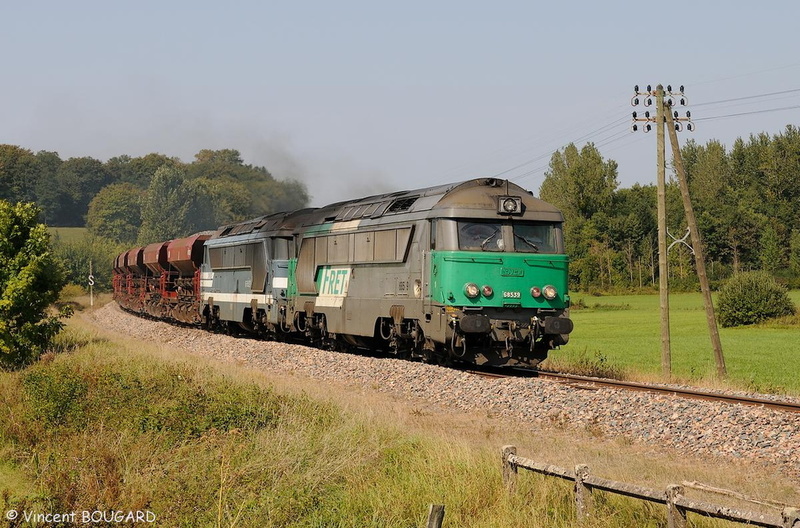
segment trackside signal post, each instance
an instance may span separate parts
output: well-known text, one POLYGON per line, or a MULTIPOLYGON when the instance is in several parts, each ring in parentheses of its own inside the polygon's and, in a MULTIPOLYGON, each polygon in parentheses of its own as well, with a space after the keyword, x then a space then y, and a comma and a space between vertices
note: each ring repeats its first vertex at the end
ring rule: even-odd
POLYGON ((676 110, 673 114, 674 97, 679 97, 680 106, 686 105, 683 85, 676 94, 669 85, 665 93, 662 85, 658 85, 654 91, 648 84, 646 91, 640 91, 638 85, 634 89, 635 94, 631 101, 632 106, 637 106, 640 102, 639 97, 643 95, 645 106, 651 106, 655 97, 656 109, 655 118, 647 110, 642 117, 635 110, 632 114, 633 121, 632 130, 638 130, 638 122, 643 122, 643 132, 649 132, 652 128, 651 123, 655 123, 657 134, 657 166, 659 277, 661 323, 661 339, 662 373, 667 378, 671 378, 671 354, 669 320, 668 277, 665 183, 665 149, 664 126, 668 126, 674 161, 680 187, 688 228, 692 242, 691 248, 695 258, 697 272, 703 294, 706 316, 713 348, 718 377, 724 378, 727 374, 708 281, 705 266, 704 253, 690 198, 687 180, 681 156, 676 132, 683 130, 683 122, 687 122, 687 130, 694 131, 690 112, 687 111, 685 117, 680 117, 676 110))

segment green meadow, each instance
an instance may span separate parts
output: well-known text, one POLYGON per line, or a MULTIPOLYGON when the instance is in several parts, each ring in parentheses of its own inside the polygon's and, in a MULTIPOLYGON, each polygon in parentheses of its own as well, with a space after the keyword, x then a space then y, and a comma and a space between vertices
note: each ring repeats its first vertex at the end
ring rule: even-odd
POLYGON ((49 227, 48 230, 53 238, 56 239, 65 244, 72 244, 80 242, 87 236, 88 232, 87 228, 83 227, 49 227))
MULTIPOLYGON (((800 317, 796 316, 757 325, 732 328, 719 328, 728 374, 727 383, 715 379, 716 370, 702 298, 699 294, 670 294, 670 317, 672 370, 673 380, 767 392, 800 394, 800 317)), ((601 370, 618 370, 628 379, 662 380, 661 365, 659 295, 594 296, 578 293, 572 295, 573 308, 570 312, 576 326, 568 345, 551 353, 543 367, 560 368, 591 364, 601 370)), ((789 293, 796 306, 800 306, 800 290, 789 293)))

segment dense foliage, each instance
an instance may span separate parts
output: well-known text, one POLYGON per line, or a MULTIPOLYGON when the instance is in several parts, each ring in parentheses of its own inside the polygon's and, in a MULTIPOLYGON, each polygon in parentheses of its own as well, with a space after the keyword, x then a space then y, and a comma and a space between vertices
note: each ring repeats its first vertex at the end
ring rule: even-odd
MULTIPOLYGON (((301 182, 276 180, 266 168, 245 164, 239 152, 231 149, 215 150, 201 150, 190 164, 155 152, 136 158, 125 155, 114 157, 105 162, 89 157, 62 159, 54 152, 41 151, 35 154, 29 150, 15 145, 0 145, 0 200, 37 202, 43 212, 43 221, 51 226, 88 226, 93 233, 117 241, 136 240, 141 222, 141 211, 152 204, 142 197, 153 183, 156 172, 163 168, 177 171, 187 186, 205 194, 210 208, 208 224, 213 227, 273 212, 302 208, 308 203, 308 192, 301 182)), ((188 219, 182 234, 188 234, 193 228, 194 219, 188 219)))
MULTIPOLYGON (((782 133, 772 136, 761 134, 737 140, 729 150, 715 140, 703 146, 688 140, 682 151, 692 198, 706 252, 710 277, 715 285, 738 271, 766 268, 791 287, 800 287, 800 181, 800 130, 789 125, 782 133)), ((571 257, 571 284, 580 290, 623 290, 655 287, 657 283, 657 251, 656 190, 654 185, 638 185, 625 189, 618 188, 616 162, 604 160, 595 146, 589 143, 579 150, 573 144, 554 154, 540 190, 541 197, 562 209, 566 221, 565 232, 567 251, 571 257)), ((697 290, 692 257, 686 245, 676 244, 669 253, 671 289, 697 290)), ((667 184, 667 230, 678 239, 687 231, 677 182, 672 181, 667 184)))
POLYGON ((796 310, 788 296, 786 288, 777 282, 770 273, 763 271, 753 271, 736 274, 727 281, 720 290, 717 313, 720 324, 724 327, 739 326, 758 323, 768 319, 794 314, 796 310))
POLYGON ((31 203, 19 203, 14 205, 4 200, 0 200, 0 368, 17 368, 32 362, 42 354, 63 326, 59 318, 48 314, 47 309, 56 299, 65 282, 64 274, 50 247, 46 226, 38 223, 39 209, 31 203))
POLYGON ((16 145, 0 145, 0 200, 36 202, 41 211, 40 219, 51 227, 87 226, 89 236, 84 240, 74 241, 56 240, 56 252, 67 264, 67 277, 70 282, 86 284, 90 260, 93 264, 98 289, 109 288, 111 263, 116 253, 137 243, 142 244, 179 237, 262 215, 306 207, 309 198, 305 185, 299 182, 276 180, 266 168, 245 164, 237 150, 201 150, 190 164, 155 152, 136 158, 125 155, 114 157, 104 163, 89 157, 62 159, 54 152, 41 151, 36 154, 16 145))
POLYGON ((110 291, 112 287, 112 278, 113 260, 120 253, 130 248, 130 244, 118 243, 106 238, 90 235, 72 240, 62 240, 59 236, 54 237, 53 248, 56 255, 62 262, 68 283, 88 287, 88 276, 91 262, 95 283, 94 287, 99 291, 110 291))

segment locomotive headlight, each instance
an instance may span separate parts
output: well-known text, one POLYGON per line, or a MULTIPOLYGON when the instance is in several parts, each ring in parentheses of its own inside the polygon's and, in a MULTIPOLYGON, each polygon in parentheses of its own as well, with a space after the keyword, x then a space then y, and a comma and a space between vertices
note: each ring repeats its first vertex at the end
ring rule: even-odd
POLYGON ((522 214, 522 198, 517 196, 498 196, 498 213, 503 214, 522 214))
POLYGON ((467 283, 464 287, 464 291, 465 295, 469 298, 475 298, 479 296, 480 292, 479 288, 478 288, 477 284, 473 283, 467 283))
POLYGON ((484 285, 482 288, 482 292, 485 297, 491 297, 493 294, 493 289, 492 287, 488 285, 484 285))
POLYGON ((544 297, 548 300, 554 300, 557 296, 557 291, 555 287, 551 285, 548 285, 544 287, 543 292, 544 297))
POLYGON ((535 298, 536 298, 540 297, 542 293, 540 288, 535 286, 531 288, 531 295, 535 298))

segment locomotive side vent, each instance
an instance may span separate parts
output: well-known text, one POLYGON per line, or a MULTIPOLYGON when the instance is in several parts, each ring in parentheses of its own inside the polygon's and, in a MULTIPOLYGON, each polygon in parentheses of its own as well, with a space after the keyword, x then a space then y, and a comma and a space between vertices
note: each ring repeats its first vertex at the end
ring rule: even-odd
POLYGON ((393 213, 406 211, 417 201, 418 197, 411 197, 397 200, 392 203, 386 211, 386 213, 393 213))

